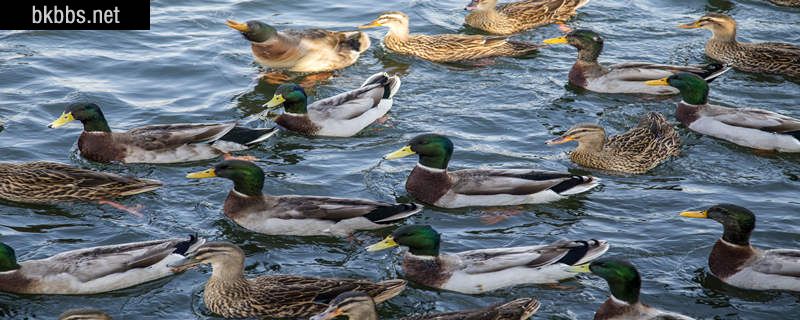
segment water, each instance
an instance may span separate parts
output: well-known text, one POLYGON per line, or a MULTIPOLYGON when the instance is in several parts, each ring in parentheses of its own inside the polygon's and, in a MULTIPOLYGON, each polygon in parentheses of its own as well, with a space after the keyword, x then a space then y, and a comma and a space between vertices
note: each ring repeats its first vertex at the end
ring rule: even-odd
MULTIPOLYGON (((342 31, 373 20, 381 11, 402 10, 410 15, 412 32, 459 33, 467 1, 239 1, 152 1, 152 31, 5 31, 0 33, 0 120, 6 124, 0 136, 0 161, 48 160, 162 180, 167 186, 155 192, 122 200, 126 205, 146 204, 146 218, 138 219, 110 208, 86 204, 65 204, 54 207, 0 206, 0 236, 17 250, 21 260, 40 258, 70 249, 199 233, 206 238, 233 241, 247 251, 247 274, 293 273, 311 275, 387 279, 397 276, 399 255, 393 251, 370 254, 362 249, 391 231, 357 233, 353 242, 346 239, 275 237, 252 234, 222 216, 221 205, 232 184, 222 179, 192 181, 182 178, 186 173, 208 168, 214 161, 172 166, 93 164, 77 157, 75 142, 80 130, 75 124, 56 130, 45 128, 70 101, 91 100, 101 104, 113 129, 161 123, 222 121, 247 118, 272 96, 275 87, 257 80, 261 70, 253 63, 246 40, 224 25, 224 19, 262 19, 279 27, 323 27, 342 31)), ((612 133, 623 132, 647 111, 661 111, 673 119, 674 99, 579 92, 565 86, 567 72, 577 54, 568 45, 546 49, 530 60, 499 59, 489 67, 444 66, 389 53, 377 44, 384 30, 369 30, 375 45, 355 64, 315 89, 315 98, 325 97, 356 87, 368 76, 381 70, 399 74, 404 80, 387 125, 371 127, 353 139, 306 138, 286 132, 250 153, 268 173, 266 193, 331 195, 391 201, 407 197, 403 185, 414 160, 380 162, 380 157, 419 133, 436 132, 453 137, 456 147, 451 167, 522 167, 591 173, 570 163, 564 154, 571 146, 548 147, 543 143, 578 122, 599 122, 612 133)), ((800 310, 798 294, 745 292, 721 285, 707 274, 706 259, 713 241, 721 235, 720 224, 679 218, 676 213, 728 201, 755 210, 759 220, 752 242, 763 248, 799 248, 800 236, 795 219, 800 156, 757 153, 678 128, 685 145, 681 156, 642 176, 617 176, 593 172, 604 181, 600 189, 556 203, 506 209, 427 210, 410 221, 433 224, 443 235, 443 251, 547 243, 563 238, 599 238, 613 243, 607 256, 630 259, 644 276, 642 299, 655 306, 707 319, 793 319, 800 310), (484 225, 480 218, 510 210, 518 214, 498 224, 484 225)), ((763 1, 708 1, 677 0, 592 1, 570 25, 594 29, 606 38, 603 62, 639 60, 679 64, 704 62, 702 47, 709 33, 676 29, 709 11, 728 12, 739 21, 741 40, 800 42, 800 10, 775 7, 763 1)), ((0 293, 0 317, 11 319, 52 319, 64 310, 77 307, 100 307, 119 319, 205 319, 214 317, 202 305, 202 288, 210 272, 207 268, 113 293, 88 296, 22 296, 0 293)), ((418 311, 449 311, 478 307, 518 297, 536 296, 543 302, 537 318, 588 319, 607 296, 607 286, 599 277, 585 276, 554 286, 526 286, 474 296, 412 288, 379 308, 383 317, 390 318, 418 311)), ((713 84, 710 100, 722 104, 760 107, 798 117, 798 84, 774 77, 731 72, 713 84)), ((561 34, 552 25, 518 36, 535 42, 561 34)))

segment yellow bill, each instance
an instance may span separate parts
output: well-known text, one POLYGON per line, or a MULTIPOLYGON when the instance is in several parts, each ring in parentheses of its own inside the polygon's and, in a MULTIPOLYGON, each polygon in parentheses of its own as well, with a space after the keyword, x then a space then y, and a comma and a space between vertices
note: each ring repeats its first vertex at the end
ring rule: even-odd
POLYGON ((679 25, 678 27, 684 29, 693 29, 700 28, 702 27, 700 23, 700 21, 695 21, 695 22, 684 24, 679 25))
POLYGON ((574 140, 574 138, 570 136, 562 136, 557 138, 556 138, 546 141, 546 144, 551 145, 562 144, 574 140))
POLYGON ((398 246, 398 243, 395 242, 392 236, 387 236, 385 239, 380 242, 374 244, 367 247, 366 250, 370 252, 380 251, 383 250, 398 246))
POLYGON ((568 270, 569 272, 578 273, 589 273, 591 272, 590 267, 590 263, 586 263, 581 265, 571 266, 568 270))
POLYGON ((64 112, 60 117, 48 125, 49 128, 57 128, 75 120, 71 112, 64 112))
POLYGON ((686 211, 680 213, 680 216, 690 218, 708 218, 708 212, 706 211, 686 211))
POLYGON ((241 32, 248 32, 249 30, 247 23, 240 23, 233 20, 227 20, 225 24, 229 27, 241 32))
POLYGON ((543 40, 543 43, 548 44, 567 44, 568 42, 566 36, 561 36, 563 37, 552 38, 543 40))
POLYGON ((660 79, 647 81, 644 83, 650 86, 669 86, 668 78, 665 77, 660 79))
POLYGON ((411 148, 411 146, 406 146, 394 152, 388 154, 384 156, 384 159, 389 160, 397 159, 409 156, 416 154, 411 148))
POLYGON ((267 107, 269 109, 273 109, 279 106, 285 102, 285 98, 280 94, 275 94, 272 99, 263 106, 267 107))
POLYGON ((368 24, 364 25, 358 26, 359 29, 366 29, 371 28, 380 27, 383 25, 379 23, 378 20, 375 20, 368 24))
POLYGON ((190 173, 186 175, 186 178, 194 179, 209 178, 217 177, 214 168, 198 172, 190 173))

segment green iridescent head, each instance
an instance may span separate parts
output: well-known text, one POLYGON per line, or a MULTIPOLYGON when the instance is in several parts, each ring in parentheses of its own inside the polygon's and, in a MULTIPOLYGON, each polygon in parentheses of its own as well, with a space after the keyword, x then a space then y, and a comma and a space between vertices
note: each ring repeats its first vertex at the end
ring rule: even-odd
POLYGON ((743 207, 731 204, 719 204, 702 211, 687 211, 680 214, 681 216, 689 218, 696 218, 711 219, 722 224, 724 229, 723 240, 739 245, 749 245, 749 239, 751 234, 755 227, 755 216, 753 212, 743 207))
POLYGON ((702 105, 707 104, 707 99, 709 92, 709 87, 707 81, 697 75, 690 73, 681 72, 668 77, 656 80, 646 81, 645 83, 652 86, 666 86, 668 85, 677 88, 680 92, 683 102, 694 105, 702 105))
POLYGON ((49 124, 49 128, 57 128, 76 120, 80 121, 84 127, 84 131, 96 132, 98 131, 105 132, 109 132, 111 131, 104 116, 102 111, 98 105, 93 103, 75 103, 67 106, 61 116, 53 122, 49 124))
POLYGON ((440 234, 429 225, 409 225, 400 227, 382 241, 367 247, 367 251, 377 251, 399 246, 404 246, 409 248, 409 252, 415 255, 438 256, 440 243, 440 234))
POLYGON ((16 258, 15 251, 9 246, 1 242, 0 243, 0 272, 3 272, 18 269, 20 268, 16 258))
POLYGON ((603 38, 600 35, 593 31, 585 29, 576 29, 561 37, 543 40, 545 44, 568 44, 578 49, 578 60, 589 62, 596 62, 603 48, 604 42, 603 38))
POLYGON ((431 168, 446 169, 453 152, 453 144, 451 140, 444 136, 436 134, 424 134, 416 137, 409 141, 407 145, 400 149, 384 156, 384 159, 391 160, 413 155, 418 155, 420 164, 431 168))
POLYGON ((263 42, 268 40, 277 35, 277 30, 273 27, 261 21, 251 20, 244 23, 240 23, 232 20, 227 20, 225 25, 238 31, 248 40, 252 42, 263 42))
POLYGON ((301 86, 294 83, 285 83, 276 88, 273 98, 265 105, 269 110, 283 106, 286 112, 302 114, 303 113, 307 113, 307 94, 301 86))
POLYGON ((212 168, 207 170, 188 174, 186 177, 192 179, 211 178, 218 177, 230 179, 234 182, 234 190, 240 193, 250 196, 257 196, 262 195, 262 191, 264 183, 265 177, 263 170, 254 163, 240 160, 226 160, 216 165, 212 168))
POLYGON ((617 299, 632 304, 638 302, 641 285, 641 278, 636 268, 631 264, 625 261, 612 259, 599 259, 590 263, 589 268, 592 273, 599 276, 607 281, 612 295, 617 299))

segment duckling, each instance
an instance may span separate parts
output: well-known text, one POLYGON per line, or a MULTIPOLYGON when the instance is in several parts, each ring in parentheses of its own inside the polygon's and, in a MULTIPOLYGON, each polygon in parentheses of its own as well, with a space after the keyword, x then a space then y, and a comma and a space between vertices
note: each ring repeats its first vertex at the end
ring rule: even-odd
POLYGON ((708 265, 712 274, 723 282, 736 287, 753 290, 775 290, 800 291, 800 249, 782 249, 760 250, 750 245, 750 236, 755 227, 756 218, 753 212, 743 207, 730 204, 719 204, 703 211, 688 211, 680 213, 681 217, 709 219, 716 221, 723 225, 724 232, 721 238, 717 240, 711 251, 708 260, 708 265))
POLYGON ((277 88, 273 98, 265 106, 269 109, 273 109, 283 105, 285 112, 274 118, 275 122, 283 128, 309 136, 351 137, 385 115, 392 107, 393 97, 400 88, 401 80, 396 76, 390 76, 385 73, 379 73, 368 78, 360 88, 318 101, 307 106, 307 97, 303 88, 297 84, 291 83, 282 84, 277 88))
POLYGON ((497 5, 497 0, 472 0, 464 10, 472 11, 465 17, 465 25, 494 34, 503 35, 508 35, 549 24, 554 23, 562 25, 576 14, 576 10, 587 4, 591 0, 524 0, 497 5))
POLYGON ((346 236, 358 230, 373 230, 387 227, 421 211, 423 206, 415 204, 394 204, 361 199, 295 195, 284 195, 276 196, 263 194, 264 171, 252 162, 237 160, 228 160, 218 164, 213 168, 200 172, 188 174, 187 178, 207 178, 220 177, 230 179, 235 183, 224 204, 224 214, 246 229, 263 234, 307 236, 317 235, 346 236))
MULTIPOLYGON (((540 305, 539 301, 533 298, 522 298, 501 304, 497 304, 484 308, 443 313, 412 315, 400 318, 402 320, 424 320, 431 319, 444 320, 481 319, 504 320, 526 320, 538 311, 540 305)), ((330 320, 342 315, 351 320, 379 320, 373 299, 367 294, 359 291, 349 291, 339 295, 334 299, 326 310, 310 318, 310 320, 330 320)))
POLYGON ((708 99, 709 88, 707 82, 696 75, 685 73, 679 73, 666 78, 645 82, 649 85, 656 86, 671 86, 680 90, 682 101, 677 104, 676 117, 684 125, 693 131, 727 141, 741 146, 763 150, 772 150, 782 152, 800 152, 800 119, 790 117, 762 109, 746 108, 732 108, 709 104, 708 99))
POLYGON ((595 92, 608 93, 633 93, 659 95, 670 95, 679 93, 677 89, 667 87, 657 88, 645 85, 641 82, 663 78, 678 72, 689 72, 697 74, 710 80, 715 78, 727 71, 723 65, 717 64, 681 66, 656 64, 644 62, 630 62, 605 66, 598 63, 598 58, 603 48, 604 41, 602 37, 593 31, 584 29, 577 29, 562 37, 543 40, 547 44, 568 44, 578 49, 578 56, 577 60, 570 70, 568 78, 570 84, 595 92))
POLYGON ((356 62, 360 55, 370 47, 370 39, 365 33, 358 31, 350 31, 340 32, 321 29, 291 30, 279 31, 273 27, 263 22, 253 20, 242 23, 227 19, 226 25, 240 32, 251 44, 251 48, 256 62, 266 67, 296 72, 323 72, 341 69, 349 66, 356 62))
POLYGON ((248 318, 252 317, 287 318, 308 317, 324 311, 335 297, 344 292, 355 290, 365 292, 378 304, 400 294, 406 288, 406 280, 388 280, 375 283, 367 280, 332 278, 322 278, 294 275, 265 275, 254 278, 245 278, 244 273, 245 253, 238 247, 228 242, 209 242, 199 248, 188 261, 172 266, 177 273, 204 264, 211 264, 212 274, 205 286, 203 298, 206 307, 214 313, 227 318, 248 318))
POLYGON ((68 310, 63 313, 59 316, 58 320, 112 320, 112 317, 107 314, 101 310, 84 308, 82 309, 74 309, 68 310))
POLYGON ((127 288, 176 274, 168 265, 182 261, 206 241, 193 235, 189 239, 168 239, 93 247, 63 252, 48 258, 18 262, 14 249, 4 243, 0 243, 0 291, 23 294, 97 294, 127 288))
POLYGON ((609 247, 608 242, 599 240, 558 241, 550 244, 519 247, 480 249, 448 254, 440 254, 440 234, 429 225, 406 225, 397 229, 382 241, 367 247, 367 251, 379 251, 398 246, 409 247, 403 256, 403 272, 406 279, 429 287, 470 294, 477 294, 522 284, 536 284, 555 283, 559 280, 574 277, 574 273, 569 271, 569 267, 592 261, 605 253, 609 247))
POLYGON ((400 54, 411 55, 434 62, 455 62, 505 56, 517 57, 533 54, 541 47, 531 43, 509 40, 505 37, 489 37, 477 35, 447 34, 431 35, 409 34, 409 18, 405 13, 394 11, 385 13, 369 24, 360 26, 361 29, 385 26, 390 29, 384 38, 384 45, 389 49, 400 54))
POLYGON ((651 112, 641 118, 637 126, 622 134, 606 138, 605 130, 601 126, 594 124, 581 124, 574 126, 560 137, 548 141, 547 144, 552 145, 564 143, 574 140, 578 142, 578 148, 570 153, 570 159, 574 162, 586 167, 619 172, 639 174, 647 172, 666 160, 671 156, 677 156, 680 151, 680 138, 674 129, 660 113, 651 112))
POLYGON ((77 103, 67 106, 61 116, 50 124, 49 128, 58 128, 77 119, 83 124, 84 129, 78 140, 78 146, 81 156, 92 161, 104 163, 114 162, 129 163, 147 163, 158 164, 187 162, 213 159, 230 152, 244 150, 256 146, 276 133, 276 128, 266 128, 252 129, 239 126, 234 122, 215 124, 183 124, 153 125, 135 128, 125 132, 112 132, 99 105, 92 103, 77 103))
POLYGON ((582 266, 576 267, 574 271, 590 272, 606 280, 610 288, 611 295, 596 312, 594 318, 596 320, 609 320, 613 319, 622 320, 692 320, 693 318, 680 314, 661 310, 648 306, 640 301, 641 277, 633 265, 625 261, 610 259, 598 259, 582 266))
POLYGON ((773 42, 753 43, 738 42, 736 38, 736 21, 728 15, 717 13, 708 13, 693 23, 683 24, 678 27, 685 29, 703 28, 712 31, 712 36, 705 45, 705 54, 712 59, 729 65, 738 70, 746 72, 784 75, 793 78, 800 78, 800 47, 790 44, 773 42))
POLYGON ((397 159, 413 155, 419 155, 419 161, 406 180, 406 189, 416 200, 442 208, 455 208, 473 206, 498 206, 542 203, 562 199, 567 196, 585 192, 597 186, 599 179, 589 176, 579 176, 563 173, 525 169, 472 169, 452 171, 446 170, 453 152, 453 143, 449 138, 436 134, 424 134, 413 138, 405 147, 386 155, 383 159, 390 160, 397 159))

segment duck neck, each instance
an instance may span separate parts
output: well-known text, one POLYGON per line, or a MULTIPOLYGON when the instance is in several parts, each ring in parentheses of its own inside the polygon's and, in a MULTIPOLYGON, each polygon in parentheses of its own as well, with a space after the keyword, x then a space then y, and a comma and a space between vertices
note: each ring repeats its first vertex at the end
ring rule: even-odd
POLYGON ((626 281, 622 280, 616 281, 609 281, 609 287, 612 294, 610 298, 616 300, 615 302, 620 302, 625 303, 631 305, 638 303, 639 299, 639 293, 641 284, 641 280, 638 277, 632 281, 626 281))
POLYGON ((391 26, 386 36, 387 39, 391 39, 400 42, 404 42, 408 40, 409 36, 409 27, 406 25, 399 25, 395 26, 391 26))
POLYGON ((601 152, 604 147, 606 140, 605 135, 596 135, 598 136, 585 137, 578 142, 578 146, 574 152, 579 153, 588 154, 592 154, 601 152))
POLYGON ((264 194, 262 192, 264 184, 264 178, 263 174, 259 175, 249 175, 238 177, 234 180, 234 191, 238 193, 243 196, 261 196, 264 194))
POLYGON ((81 120, 84 127, 84 131, 91 132, 111 132, 111 130, 101 110, 97 110, 96 115, 89 119, 81 120))
POLYGON ((442 155, 430 156, 424 155, 420 155, 418 164, 419 164, 430 169, 446 170, 450 159, 450 154, 440 154, 442 155))
POLYGON ((587 44, 578 48, 578 61, 581 62, 591 64, 597 64, 598 59, 601 52, 603 48, 603 44, 598 42, 587 44))
POLYGON ((234 284, 246 280, 244 277, 244 262, 243 257, 239 257, 235 258, 231 258, 224 261, 212 264, 212 274, 209 280, 221 284, 234 284))
POLYGON ((296 114, 305 114, 308 112, 307 109, 307 101, 305 100, 291 101, 286 100, 283 105, 286 112, 296 114))
POLYGON ((712 36, 710 40, 713 41, 727 43, 736 43, 736 31, 735 27, 733 28, 719 28, 712 30, 712 36))

